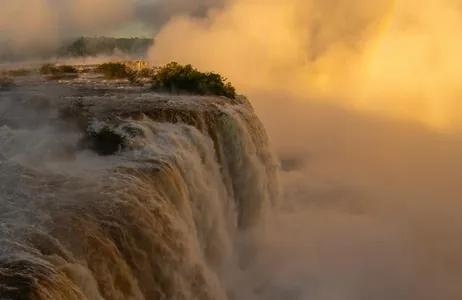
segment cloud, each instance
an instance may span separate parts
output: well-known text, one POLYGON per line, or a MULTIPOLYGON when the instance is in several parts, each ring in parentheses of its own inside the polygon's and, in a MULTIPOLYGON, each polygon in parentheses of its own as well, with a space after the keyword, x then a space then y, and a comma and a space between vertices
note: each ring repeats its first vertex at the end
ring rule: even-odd
POLYGON ((457 34, 462 25, 461 10, 462 2, 458 0, 429 1, 401 0, 348 1, 344 0, 228 0, 222 9, 210 9, 206 18, 197 19, 182 15, 172 18, 155 37, 156 42, 150 53, 150 58, 153 62, 162 63, 173 60, 194 64, 200 68, 219 71, 232 80, 242 92, 247 93, 252 90, 287 91, 302 98, 316 98, 349 107, 427 123, 435 128, 446 129, 459 126, 462 113, 458 73, 462 66, 460 55, 462 44, 457 34))
POLYGON ((270 135, 273 145, 282 158, 286 169, 280 173, 286 197, 284 205, 268 223, 245 270, 232 277, 231 288, 236 299, 254 300, 299 299, 345 299, 349 300, 384 299, 460 299, 462 292, 459 282, 462 271, 460 258, 462 225, 460 217, 462 190, 460 185, 462 140, 454 131, 461 128, 462 104, 458 95, 458 73, 462 66, 459 53, 462 48, 458 33, 462 25, 460 14, 461 1, 413 0, 380 1, 302 0, 228 0, 224 8, 210 10, 206 18, 198 19, 182 15, 172 18, 155 37, 156 43, 150 51, 151 62, 162 63, 174 60, 183 63, 191 63, 202 69, 220 72, 234 83, 241 92, 247 94, 270 135))
POLYGON ((160 1, 139 1, 136 10, 136 19, 146 25, 144 26, 151 26, 157 29, 166 24, 173 17, 179 15, 184 15, 197 18, 203 18, 211 8, 221 8, 226 0, 162 0, 160 1))
POLYGON ((222 7, 224 0, 197 0, 193 1, 183 0, 63 0, 0 0, 0 53, 7 52, 33 54, 42 50, 52 49, 68 39, 83 35, 105 35, 112 32, 124 32, 124 28, 128 28, 136 25, 145 32, 154 32, 170 20, 172 16, 180 14, 197 18, 202 18, 211 7, 222 7))
POLYGON ((41 49, 55 46, 64 39, 87 33, 95 33, 110 29, 118 26, 135 15, 135 0, 69 0, 65 1, 47 0, 0 0, 0 43, 4 49, 31 52, 41 49))

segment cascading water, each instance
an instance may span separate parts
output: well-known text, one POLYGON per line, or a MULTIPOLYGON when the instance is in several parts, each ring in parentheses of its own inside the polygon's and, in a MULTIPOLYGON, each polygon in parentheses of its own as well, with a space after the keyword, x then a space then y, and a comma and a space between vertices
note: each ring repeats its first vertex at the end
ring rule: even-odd
POLYGON ((2 112, 0 132, 0 221, 0 299, 199 299, 232 299, 225 279, 230 266, 238 268, 236 234, 249 231, 264 220, 265 211, 278 203, 280 196, 276 161, 269 147, 265 131, 247 101, 235 101, 219 98, 142 95, 130 95, 130 99, 105 95, 83 97, 81 93, 69 94, 71 99, 52 100, 41 109, 48 112, 44 122, 26 126, 16 119, 25 111, 6 93, 2 94, 2 112), (76 99, 85 112, 80 115, 88 126, 83 134, 62 125, 76 120, 62 121, 62 111, 52 109, 76 99))

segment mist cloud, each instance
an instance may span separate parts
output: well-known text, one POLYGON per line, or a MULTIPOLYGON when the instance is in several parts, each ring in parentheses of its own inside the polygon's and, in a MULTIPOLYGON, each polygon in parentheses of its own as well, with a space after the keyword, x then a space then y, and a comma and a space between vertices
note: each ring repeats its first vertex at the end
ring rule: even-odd
POLYGON ((268 224, 257 251, 245 271, 234 276, 231 286, 236 299, 255 300, 303 299, 310 300, 333 299, 360 300, 461 299, 462 262, 460 258, 462 226, 460 219, 462 189, 459 182, 462 175, 462 139, 452 131, 460 125, 462 103, 458 96, 458 73, 462 66, 458 30, 462 27, 459 9, 462 1, 363 1, 229 0, 224 9, 211 10, 206 18, 200 20, 183 16, 174 17, 159 33, 149 55, 152 62, 163 63, 173 60, 222 73, 249 97, 283 161, 292 165, 280 173, 286 196, 284 206, 268 224))
POLYGON ((137 6, 136 11, 136 17, 137 21, 141 22, 146 26, 150 26, 157 29, 166 24, 173 16, 183 15, 199 19, 205 17, 210 9, 223 7, 226 0, 161 0, 157 1, 140 1, 137 6))
POLYGON ((195 1, 179 0, 17 0, 13 1, 7 0, 0 0, 0 52, 31 53, 45 49, 53 49, 62 42, 83 35, 103 35, 120 29, 134 22, 141 23, 145 27, 156 29, 168 22, 173 15, 182 14, 199 18, 203 17, 208 9, 220 6, 223 1, 213 0, 199 0, 195 1))
POLYGON ((462 232, 460 217, 462 190, 458 180, 462 174, 462 137, 454 134, 440 134, 412 122, 404 122, 339 108, 331 103, 296 98, 287 94, 265 94, 252 94, 255 108, 270 135, 274 147, 285 161, 291 160, 296 165, 280 172, 285 194, 284 206, 268 224, 257 255, 247 270, 240 277, 237 299, 253 300, 304 299, 308 300, 427 299, 461 299, 462 291, 459 281, 462 275, 462 261, 459 254, 462 248, 459 237, 462 232))
POLYGON ((235 83, 242 92, 247 93, 257 90, 287 91, 303 98, 316 98, 349 107, 421 121, 441 129, 453 128, 460 125, 462 111, 458 74, 462 66, 460 55, 462 44, 457 34, 462 25, 461 0, 436 1, 396 0, 353 1, 337 0, 324 1, 318 0, 228 0, 223 9, 209 11, 207 18, 197 19, 184 16, 174 17, 156 36, 156 42, 150 53, 150 58, 153 62, 162 63, 172 60, 194 64, 202 68, 221 72, 235 83))
POLYGON ((132 17, 135 13, 134 0, 101 0, 97 1, 87 0, 70 0, 66 1, 44 0, 1 0, 0 5, 0 43, 4 49, 19 51, 27 51, 31 52, 38 49, 51 48, 55 46, 64 39, 87 33, 96 33, 116 27, 132 17))

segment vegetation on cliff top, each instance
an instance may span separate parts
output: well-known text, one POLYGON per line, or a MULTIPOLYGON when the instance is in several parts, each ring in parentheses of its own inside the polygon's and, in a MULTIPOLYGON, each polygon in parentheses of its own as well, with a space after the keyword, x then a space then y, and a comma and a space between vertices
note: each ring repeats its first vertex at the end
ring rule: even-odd
MULTIPOLYGON (((163 66, 157 67, 145 67, 137 70, 132 66, 124 62, 108 62, 96 66, 92 66, 88 71, 98 73, 102 75, 107 79, 128 79, 131 83, 140 84, 151 82, 151 90, 158 92, 162 92, 176 94, 202 95, 223 96, 232 99, 236 99, 236 92, 234 86, 218 73, 200 71, 190 64, 182 65, 176 62, 171 62, 163 66)), ((39 69, 39 73, 46 76, 49 79, 59 80, 60 79, 72 79, 77 78, 80 72, 76 67, 69 65, 58 65, 50 63, 45 63, 39 69)), ((9 70, 10 74, 3 71, 4 75, 17 76, 24 76, 30 73, 31 70, 24 69, 9 70)))
POLYGON ((134 73, 130 68, 123 63, 117 62, 107 62, 109 63, 104 63, 99 65, 96 70, 97 72, 102 74, 108 79, 122 79, 129 78, 133 77, 133 73, 134 73))
POLYGON ((8 76, 16 77, 25 76, 29 75, 32 71, 28 69, 20 68, 19 69, 15 69, 4 71, 3 73, 8 76))
POLYGON ((40 69, 40 73, 44 75, 49 75, 68 74, 74 74, 78 73, 78 71, 75 67, 68 65, 59 65, 59 66, 52 64, 48 63, 43 65, 42 65, 40 69))
POLYGON ((78 70, 74 67, 70 65, 57 65, 49 63, 42 65, 39 70, 40 74, 45 75, 46 75, 48 79, 53 80, 60 80, 64 79, 68 80, 77 78, 78 76, 78 70))
POLYGON ((224 96, 228 98, 235 99, 236 95, 235 88, 227 79, 216 73, 210 72, 202 72, 198 70, 191 65, 181 65, 175 62, 172 62, 162 67, 156 69, 152 78, 153 80, 152 89, 156 91, 160 91, 172 93, 184 93, 200 95, 209 95, 224 96))
POLYGON ((208 95, 223 96, 228 98, 235 99, 236 93, 234 86, 219 74, 211 72, 202 72, 198 70, 191 65, 181 65, 176 62, 172 62, 160 67, 150 68, 143 68, 139 70, 133 70, 125 64, 120 62, 109 62, 97 66, 97 72, 102 74, 108 79, 127 79, 132 82, 136 82, 142 78, 148 78, 152 80, 152 90, 154 91, 181 94, 208 95))
POLYGON ((14 86, 15 84, 13 80, 9 77, 0 75, 0 90, 3 90, 8 89, 14 86))

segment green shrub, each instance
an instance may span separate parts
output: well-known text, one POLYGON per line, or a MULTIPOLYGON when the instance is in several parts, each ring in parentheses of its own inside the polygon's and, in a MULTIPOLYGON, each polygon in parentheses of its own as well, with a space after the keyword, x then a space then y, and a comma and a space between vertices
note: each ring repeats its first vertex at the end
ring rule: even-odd
POLYGON ((57 66, 54 64, 49 63, 42 65, 40 69, 40 73, 44 75, 52 75, 57 76, 61 74, 74 74, 78 73, 78 71, 75 67, 68 65, 61 65, 57 66))
POLYGON ((90 67, 81 67, 79 71, 79 73, 93 73, 94 71, 95 70, 90 67))
POLYGON ((57 70, 55 65, 50 63, 45 63, 47 64, 43 64, 40 69, 39 72, 44 75, 48 75, 53 74, 57 70))
POLYGON ((26 76, 30 74, 31 72, 31 70, 25 69, 15 69, 13 70, 9 70, 5 72, 8 76, 18 77, 21 76, 26 76))
POLYGON ((14 81, 10 77, 4 76, 0 76, 0 90, 3 90, 8 89, 14 86, 15 85, 14 81))
POLYGON ((153 82, 152 89, 156 91, 164 91, 172 93, 185 93, 201 95, 211 95, 224 96, 233 99, 236 97, 235 89, 231 83, 227 82, 227 79, 218 74, 210 72, 205 73, 199 71, 191 65, 181 65, 175 62, 170 63, 157 69, 153 77, 153 82))
POLYGON ((61 73, 74 74, 78 73, 78 71, 75 67, 68 65, 61 65, 56 68, 58 68, 58 72, 61 73))
POLYGON ((106 78, 111 79, 124 79, 133 77, 133 73, 125 64, 121 63, 115 63, 109 62, 111 63, 104 63, 98 66, 97 68, 97 72, 103 74, 106 78))
POLYGON ((151 68, 143 68, 137 72, 137 77, 140 78, 153 78, 153 77, 155 74, 155 70, 151 68))

